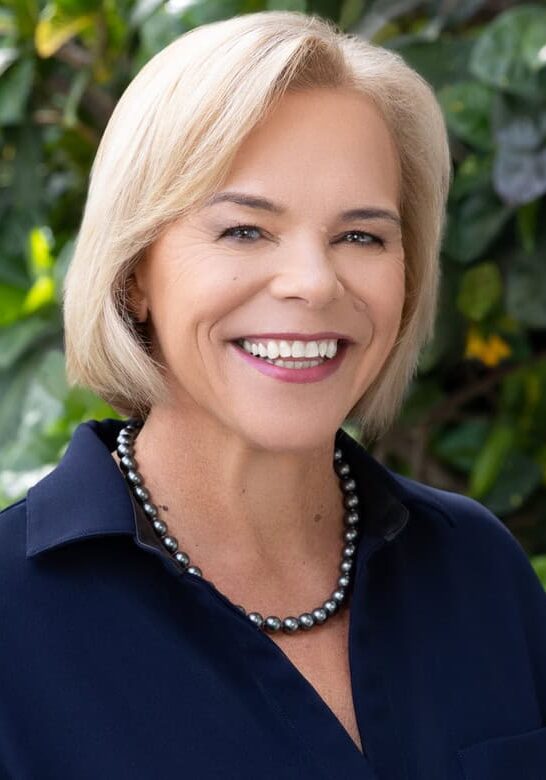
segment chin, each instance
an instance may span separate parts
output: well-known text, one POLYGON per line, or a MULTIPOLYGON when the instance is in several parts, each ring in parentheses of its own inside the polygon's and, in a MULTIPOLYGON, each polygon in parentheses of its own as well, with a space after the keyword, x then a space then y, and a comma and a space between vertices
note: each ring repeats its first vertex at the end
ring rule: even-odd
POLYGON ((239 435, 256 448, 272 452, 282 453, 293 452, 293 453, 318 450, 333 444, 336 432, 344 421, 322 420, 318 414, 311 421, 307 415, 296 423, 286 420, 278 420, 273 416, 268 421, 261 420, 256 426, 250 423, 239 427, 239 435))

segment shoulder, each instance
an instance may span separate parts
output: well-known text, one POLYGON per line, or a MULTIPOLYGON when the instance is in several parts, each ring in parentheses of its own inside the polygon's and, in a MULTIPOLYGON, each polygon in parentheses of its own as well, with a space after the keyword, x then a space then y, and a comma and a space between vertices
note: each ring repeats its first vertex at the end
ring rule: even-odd
POLYGON ((546 593, 530 562, 526 551, 504 522, 485 506, 478 501, 462 494, 433 487, 401 475, 387 469, 397 488, 399 499, 410 509, 411 519, 408 527, 422 541, 425 536, 431 536, 444 547, 449 549, 450 557, 457 559, 463 576, 471 576, 473 571, 480 571, 482 579, 487 571, 493 580, 497 577, 498 589, 502 589, 503 583, 509 588, 517 588, 523 596, 527 594, 537 599, 540 604, 546 622, 546 593))

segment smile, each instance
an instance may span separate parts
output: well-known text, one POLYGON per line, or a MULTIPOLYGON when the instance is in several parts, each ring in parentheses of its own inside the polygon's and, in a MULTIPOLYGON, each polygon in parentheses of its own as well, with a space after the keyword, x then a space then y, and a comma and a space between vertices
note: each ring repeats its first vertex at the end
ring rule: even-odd
POLYGON ((238 355, 263 374, 284 382, 306 383, 319 381, 331 375, 339 368, 347 350, 347 342, 335 339, 316 341, 289 341, 268 339, 268 341, 240 339, 230 343, 238 355))

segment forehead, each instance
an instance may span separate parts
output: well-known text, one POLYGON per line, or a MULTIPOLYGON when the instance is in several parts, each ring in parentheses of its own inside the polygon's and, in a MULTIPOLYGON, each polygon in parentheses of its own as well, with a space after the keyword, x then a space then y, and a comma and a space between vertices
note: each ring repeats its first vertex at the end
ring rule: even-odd
POLYGON ((359 196, 365 198, 384 199, 395 205, 399 199, 400 168, 397 150, 388 127, 380 112, 371 99, 352 90, 318 88, 303 92, 287 93, 278 104, 243 140, 235 156, 222 188, 246 187, 255 192, 262 187, 271 194, 275 191, 279 199, 304 197, 306 202, 325 195, 328 199, 359 196))

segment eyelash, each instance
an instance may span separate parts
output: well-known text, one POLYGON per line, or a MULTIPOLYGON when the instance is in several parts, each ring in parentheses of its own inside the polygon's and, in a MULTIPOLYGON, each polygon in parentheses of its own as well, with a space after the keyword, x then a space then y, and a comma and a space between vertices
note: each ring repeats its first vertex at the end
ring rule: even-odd
MULTIPOLYGON (((254 225, 244 224, 238 224, 226 229, 218 238, 222 238, 226 237, 229 238, 234 236, 229 235, 238 230, 256 230, 262 233, 261 229, 254 225)), ((344 236, 357 234, 367 236, 373 239, 373 242, 361 244, 361 246, 368 246, 374 243, 382 247, 385 245, 385 241, 377 236, 368 232, 357 230, 352 230, 344 234, 344 236)), ((253 241, 248 239, 234 239, 244 243, 253 243, 253 241)), ((357 241, 351 241, 348 243, 360 243, 357 241)))

